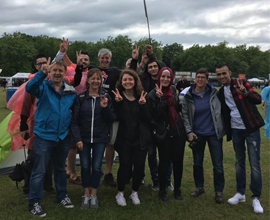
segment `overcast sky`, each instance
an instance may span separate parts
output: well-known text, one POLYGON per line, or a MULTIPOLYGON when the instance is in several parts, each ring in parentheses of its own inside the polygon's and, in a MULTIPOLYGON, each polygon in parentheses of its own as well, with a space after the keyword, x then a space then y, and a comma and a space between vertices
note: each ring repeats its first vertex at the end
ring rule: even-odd
MULTIPOLYGON (((204 45, 209 44, 214 45, 220 42, 225 41, 229 42, 229 46, 233 46, 243 44, 260 46, 262 50, 270 49, 270 0, 146 0, 150 25, 151 37, 164 45, 175 43, 181 44, 186 48, 196 44, 204 45)), ((109 36, 115 37, 119 35, 127 35, 134 41, 148 36, 148 32, 144 8, 143 0, 0 0, 0 35, 2 36, 4 32, 11 34, 17 31, 31 35, 46 35, 60 38, 65 37, 71 40, 81 40, 94 42, 101 39, 105 39, 109 36)))

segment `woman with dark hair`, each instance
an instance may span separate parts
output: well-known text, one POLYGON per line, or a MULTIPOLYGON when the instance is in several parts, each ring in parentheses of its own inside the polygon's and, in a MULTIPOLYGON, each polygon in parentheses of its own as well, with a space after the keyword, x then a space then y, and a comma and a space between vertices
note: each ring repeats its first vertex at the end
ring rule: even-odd
POLYGON ((110 123, 116 119, 110 97, 101 87, 102 83, 102 74, 100 70, 96 68, 90 69, 87 74, 86 85, 86 90, 77 96, 73 109, 72 115, 71 129, 76 145, 79 150, 82 180, 82 187, 84 188, 85 194, 82 201, 81 208, 98 208, 97 190, 99 186, 100 179, 103 175, 101 168, 105 147, 110 138, 110 123), (89 188, 91 188, 91 194, 89 188))
POLYGON ((186 136, 183 121, 180 115, 180 106, 177 94, 176 89, 172 84, 173 80, 173 74, 171 69, 167 67, 164 67, 159 70, 156 88, 150 92, 147 98, 147 103, 149 107, 151 115, 152 115, 151 128, 157 144, 159 156, 158 174, 159 178, 159 197, 163 202, 167 202, 166 187, 166 175, 169 161, 171 160, 173 164, 174 186, 174 195, 175 199, 180 200, 182 199, 180 190, 183 168, 183 161, 186 136))
POLYGON ((117 177, 118 193, 115 198, 118 205, 121 206, 127 206, 124 195, 125 183, 132 177, 132 191, 130 198, 135 205, 141 204, 138 196, 138 192, 141 182, 144 177, 144 172, 146 156, 148 147, 152 144, 149 123, 150 116, 147 109, 145 97, 147 93, 143 91, 140 79, 135 71, 127 69, 121 72, 120 78, 116 85, 116 90, 112 91, 115 96, 114 108, 119 121, 119 127, 116 141, 115 148, 119 155, 119 167, 117 177))

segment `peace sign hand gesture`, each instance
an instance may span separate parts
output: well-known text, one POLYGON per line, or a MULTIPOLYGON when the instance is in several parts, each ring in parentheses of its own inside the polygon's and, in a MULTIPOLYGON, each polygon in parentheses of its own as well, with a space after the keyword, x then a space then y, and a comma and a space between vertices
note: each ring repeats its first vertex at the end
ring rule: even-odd
POLYGON ((100 95, 100 104, 102 108, 106 108, 108 104, 108 99, 105 94, 104 95, 100 95))
POLYGON ((112 92, 115 96, 115 101, 118 102, 122 101, 123 99, 119 92, 119 91, 116 87, 115 92, 113 89, 112 92))
POLYGON ((43 73, 47 75, 50 70, 55 64, 55 62, 50 65, 51 59, 49 56, 47 63, 46 64, 42 64, 41 69, 43 73))
POLYGON ((65 53, 66 53, 68 49, 69 43, 68 39, 65 40, 65 38, 63 36, 63 40, 61 44, 60 45, 60 52, 65 53))
POLYGON ((138 60, 139 53, 139 49, 140 47, 136 45, 134 45, 134 49, 132 51, 132 58, 136 60, 138 60))
POLYGON ((238 78, 237 79, 237 85, 241 94, 242 92, 243 94, 247 93, 247 91, 243 84, 243 83, 242 79, 238 78))
POLYGON ((159 88, 157 84, 155 84, 156 86, 156 96, 160 98, 163 96, 162 87, 162 83, 159 88))
POLYGON ((82 56, 81 51, 82 50, 78 51, 80 52, 76 51, 77 63, 78 66, 82 66, 83 62, 82 58, 81 54, 82 56))
POLYGON ((138 104, 145 104, 146 103, 146 99, 145 98, 147 94, 147 92, 142 91, 141 94, 140 98, 138 102, 140 103, 138 104))

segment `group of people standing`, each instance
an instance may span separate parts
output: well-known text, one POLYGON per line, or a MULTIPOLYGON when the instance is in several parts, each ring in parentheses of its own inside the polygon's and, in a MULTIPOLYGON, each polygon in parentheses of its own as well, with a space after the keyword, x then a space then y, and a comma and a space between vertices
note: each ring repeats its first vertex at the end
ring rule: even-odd
POLYGON ((112 56, 111 51, 103 48, 99 51, 98 58, 100 63, 99 67, 90 66, 90 60, 88 54, 81 51, 77 53, 77 64, 73 64, 67 56, 68 41, 63 40, 59 52, 51 65, 50 58, 42 64, 40 69, 30 81, 25 86, 26 91, 37 98, 33 131, 34 135, 33 154, 34 167, 30 179, 29 208, 30 212, 41 217, 47 216, 40 206, 43 188, 43 180, 48 162, 52 156, 54 179, 57 201, 66 208, 74 208, 73 204, 67 195, 65 161, 72 141, 79 151, 81 167, 82 185, 84 191, 81 208, 98 208, 97 192, 103 173, 101 167, 105 149, 110 152, 106 156, 107 161, 106 178, 112 180, 111 167, 114 149, 119 153, 119 168, 117 174, 117 185, 118 191, 115 197, 118 206, 127 206, 124 194, 126 184, 132 179, 132 190, 130 198, 135 205, 141 204, 138 193, 144 174, 146 157, 156 156, 157 148, 159 161, 151 164, 150 169, 154 186, 158 188, 160 201, 167 202, 168 173, 172 164, 174 184, 174 197, 177 201, 182 199, 181 187, 184 153, 186 140, 192 143, 194 180, 196 188, 191 195, 197 197, 204 193, 203 159, 206 141, 210 150, 213 167, 214 177, 215 200, 218 204, 223 202, 224 175, 223 163, 222 139, 226 132, 228 141, 232 137, 234 149, 236 153, 236 169, 237 191, 236 195, 227 201, 232 204, 245 201, 245 139, 247 144, 251 168, 251 190, 253 194, 253 208, 256 213, 264 213, 259 200, 261 193, 260 148, 260 140, 259 129, 263 125, 263 121, 255 106, 261 102, 260 95, 255 92, 246 81, 230 79, 231 72, 226 65, 217 66, 216 73, 223 86, 219 91, 208 85, 208 73, 206 69, 199 69, 196 73, 195 83, 190 88, 185 96, 181 107, 178 96, 178 92, 173 83, 174 76, 172 70, 163 63, 157 60, 150 45, 146 45, 142 62, 138 65, 139 47, 134 48, 129 67, 121 71, 117 68, 109 67, 112 56), (111 135, 118 126, 117 136, 111 135), (144 63, 143 72, 138 72, 141 68, 144 63), (64 61, 69 65, 67 70, 64 61))

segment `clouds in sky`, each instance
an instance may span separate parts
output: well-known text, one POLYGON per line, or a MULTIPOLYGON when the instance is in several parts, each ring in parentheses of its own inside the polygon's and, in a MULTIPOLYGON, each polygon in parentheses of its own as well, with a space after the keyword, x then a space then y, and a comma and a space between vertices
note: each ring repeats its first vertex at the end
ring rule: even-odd
MULTIPOLYGON (((224 1, 216 0, 202 0, 198 1, 186 0, 146 0, 151 33, 151 37, 164 45, 175 43, 182 44, 185 48, 197 44, 203 45, 210 44, 215 44, 219 42, 226 41, 232 46, 243 44, 260 46, 262 50, 270 49, 269 33, 270 27, 269 23, 270 19, 270 4, 269 0, 228 0, 224 1)), ((96 41, 102 39, 107 39, 108 36, 116 37, 120 34, 127 35, 134 41, 148 36, 147 24, 144 9, 143 0, 135 0, 131 1, 125 0, 98 0, 92 1, 72 0, 1 0, 0 17, 0 34, 18 31, 31 35, 47 35, 51 37, 55 37, 62 38, 63 36, 72 40, 96 41)))

